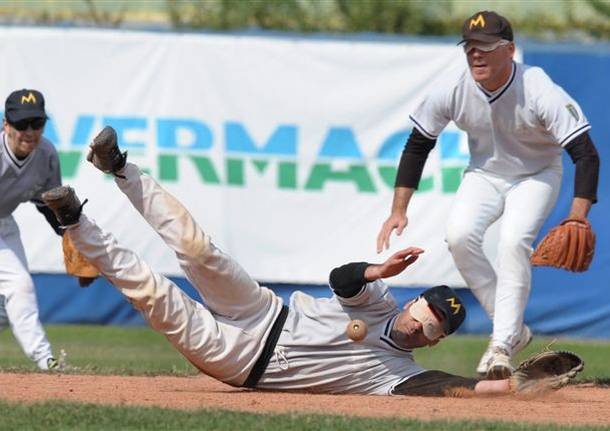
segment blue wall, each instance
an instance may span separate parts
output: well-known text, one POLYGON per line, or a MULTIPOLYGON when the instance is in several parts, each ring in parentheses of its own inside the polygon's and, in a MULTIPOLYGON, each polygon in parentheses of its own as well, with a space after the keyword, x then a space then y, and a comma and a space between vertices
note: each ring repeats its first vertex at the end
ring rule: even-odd
MULTIPOLYGON (((592 208, 590 219, 597 233, 597 250, 591 269, 584 274, 572 274, 561 270, 542 268, 534 268, 532 295, 526 311, 526 321, 536 333, 603 338, 610 338, 610 303, 608 299, 610 270, 610 229, 607 222, 610 212, 610 193, 606 165, 610 157, 610 117, 606 106, 610 98, 610 45, 598 45, 589 47, 525 44, 524 63, 543 67, 550 76, 579 102, 593 127, 591 134, 600 154, 602 162, 599 190, 599 203, 592 208)), ((35 275, 42 320, 46 323, 75 323, 141 325, 145 322, 120 295, 104 280, 97 281, 88 289, 80 290, 74 279, 61 275, 35 275)), ((573 166, 566 153, 564 159, 565 173, 562 193, 555 209, 542 230, 542 235, 567 215, 570 208, 573 186, 573 166)), ((463 289, 460 293, 467 306, 468 317, 460 332, 475 333, 490 333, 491 325, 469 290, 463 289)), ((327 296, 330 292, 326 286, 271 285, 273 289, 287 300, 289 295, 295 287, 315 295, 327 296)), ((392 289, 401 304, 421 290, 392 289)), ((173 279, 195 298, 195 290, 183 279, 173 279)))

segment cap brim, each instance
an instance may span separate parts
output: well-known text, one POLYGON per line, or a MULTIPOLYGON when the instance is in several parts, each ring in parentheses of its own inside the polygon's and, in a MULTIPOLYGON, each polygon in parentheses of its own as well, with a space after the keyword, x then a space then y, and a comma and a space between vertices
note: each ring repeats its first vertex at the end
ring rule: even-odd
POLYGON ((35 110, 20 110, 12 112, 7 112, 5 115, 8 122, 16 122, 20 121, 24 119, 35 118, 43 118, 47 119, 48 118, 45 112, 37 109, 35 110))
POLYGON ((469 41, 475 41, 487 43, 498 42, 496 41, 502 40, 502 37, 497 35, 490 35, 479 33, 477 34, 473 34, 471 35, 467 38, 462 39, 457 45, 461 45, 468 42, 469 41))

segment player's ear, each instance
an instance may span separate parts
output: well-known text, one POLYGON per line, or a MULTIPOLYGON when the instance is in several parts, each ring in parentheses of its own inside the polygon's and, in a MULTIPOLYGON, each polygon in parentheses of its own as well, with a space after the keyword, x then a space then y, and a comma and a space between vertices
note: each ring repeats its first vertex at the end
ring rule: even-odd
POLYGON ((514 42, 510 42, 508 46, 507 45, 511 58, 514 58, 514 56, 516 48, 514 42))

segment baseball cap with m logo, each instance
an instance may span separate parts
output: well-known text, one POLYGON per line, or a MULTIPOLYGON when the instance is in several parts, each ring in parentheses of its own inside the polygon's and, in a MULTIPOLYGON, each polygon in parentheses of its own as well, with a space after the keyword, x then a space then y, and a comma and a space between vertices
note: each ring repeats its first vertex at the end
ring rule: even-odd
POLYGON ((12 92, 7 98, 5 102, 5 118, 11 125, 25 119, 36 119, 34 118, 46 119, 47 117, 45 110, 45 100, 43 96, 39 91, 31 89, 20 89, 12 92))
POLYGON ((462 27, 462 39, 459 44, 465 43, 469 41, 475 41, 487 43, 492 43, 501 40, 513 41, 514 37, 510 22, 504 17, 492 11, 480 11, 465 20, 462 27))

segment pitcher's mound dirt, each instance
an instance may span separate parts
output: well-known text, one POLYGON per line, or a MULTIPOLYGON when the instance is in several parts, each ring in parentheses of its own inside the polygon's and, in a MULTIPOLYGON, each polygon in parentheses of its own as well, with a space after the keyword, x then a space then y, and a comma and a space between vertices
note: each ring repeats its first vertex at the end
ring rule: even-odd
POLYGON ((344 395, 340 396, 259 392, 233 388, 205 376, 189 377, 144 377, 0 373, 0 398, 8 401, 29 403, 50 400, 60 400, 117 405, 157 406, 176 409, 226 409, 261 413, 266 412, 296 412, 376 417, 415 418, 425 420, 460 419, 481 419, 516 422, 545 423, 580 425, 610 425, 610 389, 586 385, 571 386, 543 397, 532 399, 521 399, 511 396, 487 398, 438 398, 344 395))

